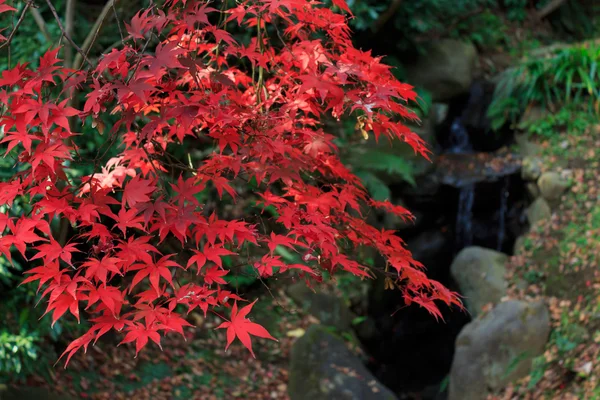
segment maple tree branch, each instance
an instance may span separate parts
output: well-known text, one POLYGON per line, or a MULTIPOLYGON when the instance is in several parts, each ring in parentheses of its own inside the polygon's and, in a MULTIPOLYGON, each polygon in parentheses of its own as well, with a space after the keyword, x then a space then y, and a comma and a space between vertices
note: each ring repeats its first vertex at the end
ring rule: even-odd
POLYGON ((23 10, 20 15, 18 20, 15 26, 6 40, 1 46, 0 44, 0 49, 5 48, 3 47, 9 46, 16 33, 16 32, 23 21, 26 13, 31 6, 32 4, 31 2, 27 2, 23 10))
POLYGON ((389 20, 398 10, 401 4, 402 4, 402 0, 394 0, 387 10, 379 16, 373 25, 372 30, 374 34, 378 33, 389 20))
POLYGON ((83 59, 91 66, 93 65, 79 46, 77 45, 66 31, 60 19, 54 6, 50 0, 46 0, 46 1, 61 31, 63 37, 65 37, 70 44, 78 53, 82 55, 83 59))
MULTIPOLYGON (((115 5, 115 0, 109 0, 105 5, 93 25, 90 31, 84 41, 82 48, 83 52, 88 55, 91 48, 98 36, 105 20, 108 14, 115 5)), ((82 53, 77 54, 73 63, 73 69, 80 69, 83 60, 82 53)), ((121 35, 122 41, 124 37, 121 35)), ((120 24, 119 26, 119 32, 120 30, 120 24)))
MULTIPOLYGON (((66 0, 65 27, 65 32, 68 36, 72 36, 73 32, 74 18, 76 4, 75 1, 77 0, 66 0)), ((73 60, 73 48, 70 44, 65 47, 65 55, 64 64, 66 68, 71 68, 73 60)))
POLYGON ((536 15, 536 16, 539 20, 543 19, 549 15, 556 10, 566 2, 566 0, 552 0, 541 9, 536 15))
POLYGON ((52 42, 52 38, 47 28, 47 26, 41 14, 40 13, 37 9, 37 8, 32 7, 31 6, 30 11, 37 25, 43 35, 48 42, 52 42))

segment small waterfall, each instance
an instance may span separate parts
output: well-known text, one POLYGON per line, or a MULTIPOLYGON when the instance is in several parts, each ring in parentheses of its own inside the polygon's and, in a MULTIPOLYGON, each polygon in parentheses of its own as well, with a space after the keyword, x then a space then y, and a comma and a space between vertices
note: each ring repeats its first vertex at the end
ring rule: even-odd
POLYGON ((460 188, 456 225, 456 232, 457 248, 459 249, 471 245, 473 240, 472 223, 472 213, 475 197, 475 183, 471 183, 465 185, 460 188))
POLYGON ((472 146, 470 142, 469 135, 465 127, 462 122, 462 118, 456 118, 452 123, 449 136, 450 146, 447 152, 454 153, 467 153, 472 151, 472 146))
POLYGON ((497 243, 496 250, 501 251, 505 236, 506 224, 506 214, 508 206, 508 201, 509 193, 508 189, 509 183, 509 178, 507 175, 504 179, 504 183, 502 188, 501 195, 499 212, 498 233, 498 239, 497 243))

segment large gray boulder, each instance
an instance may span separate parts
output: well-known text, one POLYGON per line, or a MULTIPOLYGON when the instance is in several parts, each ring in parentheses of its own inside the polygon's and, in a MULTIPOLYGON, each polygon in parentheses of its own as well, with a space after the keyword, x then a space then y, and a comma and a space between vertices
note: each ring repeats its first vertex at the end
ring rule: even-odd
POLYGON ((551 209, 547 201, 543 198, 539 197, 529 206, 526 212, 530 225, 534 225, 541 221, 551 219, 551 209))
POLYGON ((291 361, 288 390, 291 400, 396 400, 395 396, 391 391, 376 380, 357 357, 347 347, 343 341, 329 332, 325 327, 318 325, 312 325, 301 338, 294 343, 291 352, 291 361))
POLYGON ((554 201, 559 200, 562 195, 565 191, 570 185, 569 181, 556 172, 546 172, 541 175, 538 180, 538 185, 542 197, 549 201, 554 201))
POLYGON ((449 391, 449 400, 485 400, 489 391, 493 392, 502 388, 507 384, 530 373, 532 359, 543 353, 550 331, 550 318, 546 306, 540 302, 530 303, 519 301, 509 301, 498 304, 491 312, 465 326, 456 340, 456 348, 450 374, 449 391))
POLYGON ((320 321, 324 325, 331 326, 341 331, 346 331, 351 329, 351 324, 353 317, 349 309, 342 299, 329 294, 314 291, 308 287, 304 282, 298 282, 288 288, 288 294, 297 305, 320 321))
POLYGON ((434 101, 446 101, 458 95, 468 93, 474 77, 477 56, 477 52, 473 44, 451 39, 441 39, 426 45, 424 54, 419 56, 414 64, 407 67, 407 81, 412 85, 422 87, 431 93, 434 101))
POLYGON ((486 304, 499 302, 502 297, 506 295, 508 285, 505 278, 506 270, 505 264, 508 258, 505 254, 492 250, 476 246, 472 246, 462 249, 452 263, 450 269, 452 276, 460 288, 460 293, 465 296, 465 303, 468 310, 474 317, 478 315, 486 304))

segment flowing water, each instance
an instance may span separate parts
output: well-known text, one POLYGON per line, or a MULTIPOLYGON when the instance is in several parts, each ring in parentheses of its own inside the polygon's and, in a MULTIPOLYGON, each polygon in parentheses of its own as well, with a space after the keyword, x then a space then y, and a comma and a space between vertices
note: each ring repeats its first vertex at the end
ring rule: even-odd
POLYGON ((508 207, 509 187, 509 176, 504 177, 504 181, 500 197, 499 219, 498 224, 498 239, 496 249, 497 251, 501 251, 502 249, 506 233, 506 215, 508 207))
POLYGON ((472 245, 473 240, 473 236, 472 223, 473 215, 472 211, 475 199, 475 183, 471 183, 465 185, 460 188, 456 224, 456 232, 457 248, 461 248, 472 245))

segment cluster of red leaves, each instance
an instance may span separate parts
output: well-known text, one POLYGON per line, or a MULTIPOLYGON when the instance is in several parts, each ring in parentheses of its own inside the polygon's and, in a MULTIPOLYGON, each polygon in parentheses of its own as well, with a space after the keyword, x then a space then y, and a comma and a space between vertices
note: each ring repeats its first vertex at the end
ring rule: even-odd
MULTIPOLYGON (((150 341, 160 345, 161 335, 190 326, 180 315, 180 307, 210 311, 233 306, 230 319, 220 326, 227 329, 228 345, 237 337, 251 351, 250 335, 272 338, 265 329, 245 318, 252 305, 238 309, 237 302, 244 300, 225 288, 227 272, 220 257, 237 256, 242 246, 252 246, 263 255, 250 263, 263 278, 293 270, 302 278, 320 280, 320 270, 345 271, 364 277, 373 276, 370 270, 345 254, 343 250, 364 245, 378 250, 402 285, 406 302, 413 301, 440 317, 435 301, 461 305, 456 295, 428 277, 393 231, 378 230, 365 222, 360 209, 367 205, 410 218, 409 212, 397 205, 372 201, 356 176, 339 161, 332 136, 322 130, 321 123, 326 116, 358 115, 365 130, 379 138, 399 138, 427 157, 423 141, 400 122, 401 118, 415 118, 403 103, 416 98, 411 87, 396 80, 381 60, 352 46, 345 16, 310 0, 269 0, 241 1, 233 8, 213 9, 204 2, 170 1, 139 12, 126 27, 129 39, 84 71, 63 68, 56 48, 41 57, 39 69, 20 64, 0 76, 0 101, 4 106, 0 119, 8 152, 19 154, 13 179, 0 184, 0 202, 8 211, 0 216, 0 251, 10 259, 13 247, 24 257, 44 263, 28 271, 26 282, 38 282, 55 322, 68 311, 79 320, 82 305, 92 328, 66 348, 67 359, 111 330, 124 331, 124 343, 135 341, 137 352, 150 341), (74 119, 101 121, 104 114, 118 115, 119 119, 108 134, 110 143, 121 143, 123 150, 90 176, 76 177, 69 170, 80 154, 75 144, 74 119), (275 210, 277 231, 241 220, 225 220, 208 213, 195 195, 204 190, 216 190, 219 196, 238 196, 233 182, 257 182, 258 203, 275 210), (187 136, 213 141, 219 149, 194 166, 179 162, 180 177, 175 184, 166 184, 170 148, 181 145, 187 136), (61 243, 51 228, 52 220, 66 220, 80 233, 68 244, 61 243), (169 237, 177 239, 190 261, 181 264, 173 254, 163 255, 157 248, 169 237), (303 264, 287 265, 273 252, 278 245, 304 252, 303 264), (226 29, 229 23, 256 33, 248 44, 238 43, 226 29), (24 195, 34 209, 27 215, 12 215, 13 200, 24 195), (85 92, 87 100, 80 111, 70 106, 67 98, 73 89, 85 92), (181 285, 175 277, 178 271, 194 271, 197 279, 181 285), (145 51, 151 38, 161 38, 153 54, 145 51), (82 252, 83 240, 94 249, 73 259, 82 252)), ((336 0, 335 5, 348 12, 344 0, 336 0)))

